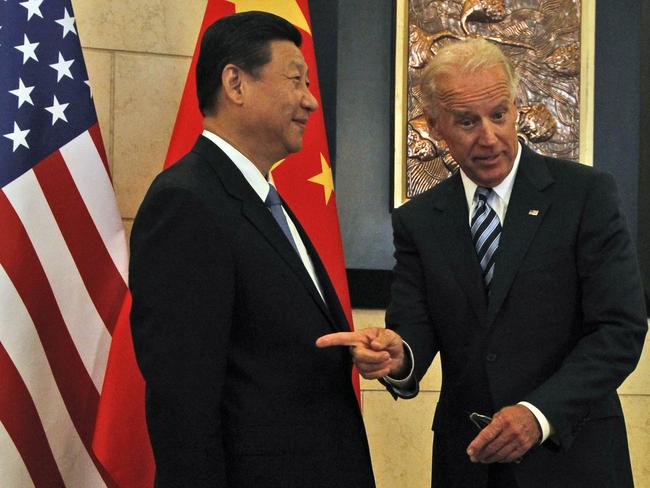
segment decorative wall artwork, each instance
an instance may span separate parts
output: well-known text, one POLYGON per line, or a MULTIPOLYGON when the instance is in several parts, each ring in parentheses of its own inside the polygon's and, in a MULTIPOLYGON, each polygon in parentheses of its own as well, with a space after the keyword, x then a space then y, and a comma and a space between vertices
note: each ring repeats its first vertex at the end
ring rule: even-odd
POLYGON ((434 186, 457 170, 457 164, 450 155, 444 141, 435 139, 429 131, 424 117, 419 83, 421 74, 428 63, 444 45, 473 37, 483 37, 496 44, 511 58, 521 80, 516 97, 516 104, 519 110, 518 133, 522 140, 541 153, 591 164, 593 123, 593 62, 594 0, 396 0, 395 5, 396 60, 395 83, 395 128, 393 182, 393 205, 398 206, 408 199, 434 186))

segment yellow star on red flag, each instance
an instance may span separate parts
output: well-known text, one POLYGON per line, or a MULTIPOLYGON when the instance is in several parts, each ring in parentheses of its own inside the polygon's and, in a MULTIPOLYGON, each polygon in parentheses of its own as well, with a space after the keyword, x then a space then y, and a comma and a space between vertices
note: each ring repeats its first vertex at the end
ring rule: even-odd
POLYGON ((280 16, 311 35, 311 31, 308 23, 296 0, 227 0, 234 4, 236 9, 236 13, 256 10, 271 13, 280 16))
POLYGON ((270 173, 272 174, 274 170, 282 164, 285 160, 285 158, 284 158, 274 163, 270 169, 270 173))
POLYGON ((323 154, 321 152, 320 156, 321 160, 321 173, 318 174, 307 180, 311 182, 322 185, 324 192, 325 204, 327 205, 329 201, 334 188, 332 175, 332 171, 330 166, 326 160, 323 154))

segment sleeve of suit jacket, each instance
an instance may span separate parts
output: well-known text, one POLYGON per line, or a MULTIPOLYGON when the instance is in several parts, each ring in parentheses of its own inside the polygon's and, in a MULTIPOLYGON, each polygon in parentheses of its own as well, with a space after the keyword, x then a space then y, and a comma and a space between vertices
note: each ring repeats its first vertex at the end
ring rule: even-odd
POLYGON ((157 465, 156 486, 226 486, 220 417, 218 411, 224 379, 234 296, 234 271, 227 239, 219 235, 209 211, 193 192, 160 183, 160 178, 152 187, 138 213, 132 233, 131 248, 130 284, 133 296, 132 326, 136 355, 147 386, 147 422, 157 465))
POLYGON ((590 418, 592 406, 614 392, 635 367, 639 359, 647 327, 645 309, 636 254, 620 208, 613 178, 606 174, 591 171, 575 243, 575 263, 578 286, 576 313, 580 318, 581 328, 580 337, 553 374, 523 400, 529 401, 543 412, 555 429, 563 448, 567 448, 582 424, 590 418))
POLYGON ((419 379, 423 377, 438 350, 437 342, 427 308, 426 288, 423 269, 418 252, 413 240, 399 218, 399 212, 393 212, 393 227, 396 264, 393 271, 394 276, 391 291, 391 300, 386 317, 386 322, 388 327, 396 330, 410 346, 414 360, 413 387, 404 393, 388 382, 382 381, 394 398, 398 397, 409 398, 416 396, 419 390, 419 379), (406 323, 408 327, 401 328, 406 323))

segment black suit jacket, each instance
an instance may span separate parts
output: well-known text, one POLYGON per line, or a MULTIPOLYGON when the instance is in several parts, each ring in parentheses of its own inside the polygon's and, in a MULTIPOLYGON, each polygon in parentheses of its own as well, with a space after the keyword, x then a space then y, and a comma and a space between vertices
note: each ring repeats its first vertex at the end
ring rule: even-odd
POLYGON ((541 410, 557 432, 544 446, 534 447, 514 469, 520 487, 581 487, 618 488, 632 486, 626 436, 621 407, 615 391, 638 361, 647 327, 642 290, 635 253, 618 202, 612 177, 581 165, 538 155, 524 147, 502 232, 489 299, 485 293, 479 265, 471 239, 467 205, 459 173, 395 211, 393 218, 396 262, 391 303, 387 312, 387 325, 397 330, 413 349, 417 378, 422 378, 436 353, 441 354, 443 382, 433 423, 434 437, 433 485, 440 487, 484 487, 487 467, 470 463, 465 450, 478 432, 467 418, 472 411, 490 415, 504 406, 527 400, 541 410))
POLYGON ((131 316, 136 356, 146 382, 146 409, 148 426, 156 463, 156 487, 305 487, 374 486, 365 431, 351 381, 351 362, 346 348, 316 349, 315 340, 321 335, 350 327, 319 257, 296 219, 292 216, 313 261, 326 300, 324 304, 301 261, 264 204, 226 155, 207 139, 201 136, 191 152, 156 178, 137 213, 131 237, 130 285, 134 301, 131 316))

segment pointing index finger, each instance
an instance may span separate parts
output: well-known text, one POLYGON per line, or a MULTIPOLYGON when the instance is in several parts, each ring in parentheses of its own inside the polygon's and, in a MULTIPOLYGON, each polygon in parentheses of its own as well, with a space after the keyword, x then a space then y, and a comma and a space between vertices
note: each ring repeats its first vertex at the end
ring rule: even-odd
POLYGON ((354 332, 339 332, 325 335, 318 338, 316 342, 316 346, 320 348, 330 347, 335 346, 354 346, 358 345, 362 342, 360 339, 359 335, 354 332))

